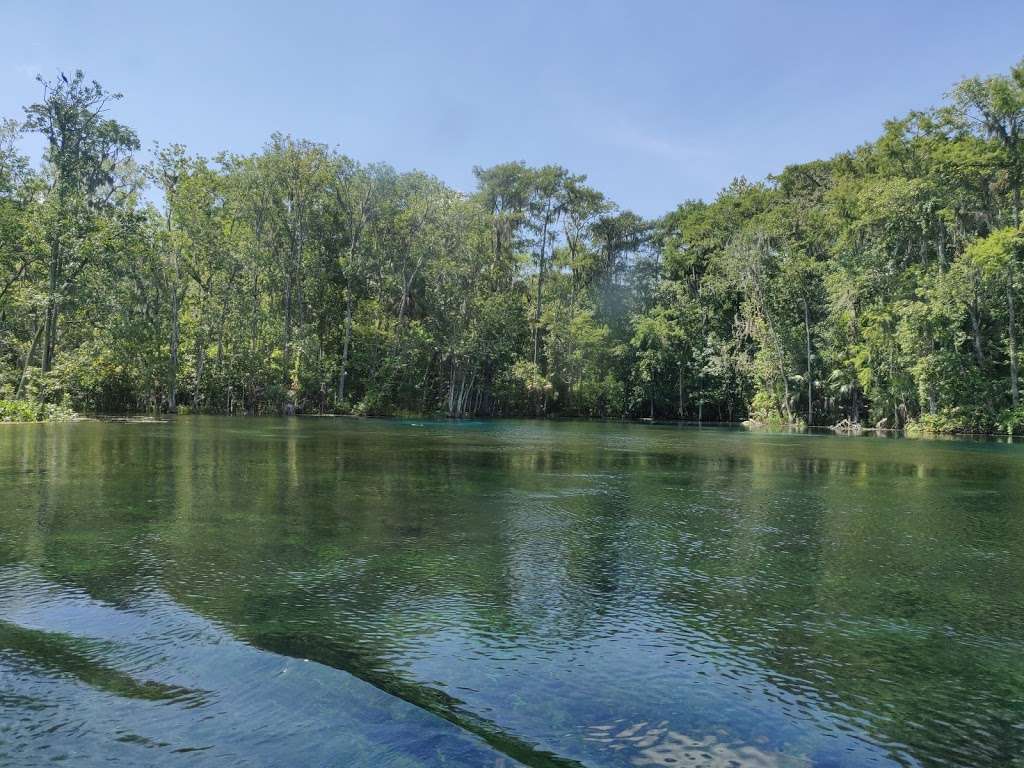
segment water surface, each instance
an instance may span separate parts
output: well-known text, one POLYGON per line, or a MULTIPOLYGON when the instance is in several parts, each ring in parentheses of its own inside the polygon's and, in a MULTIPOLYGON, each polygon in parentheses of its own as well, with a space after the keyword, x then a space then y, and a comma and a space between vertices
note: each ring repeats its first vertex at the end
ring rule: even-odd
POLYGON ((248 766, 252 765, 479 766, 1008 766, 1024 752, 1024 447, 986 442, 935 442, 605 424, 524 422, 461 423, 193 418, 164 423, 86 423, 0 427, 0 764, 248 766))

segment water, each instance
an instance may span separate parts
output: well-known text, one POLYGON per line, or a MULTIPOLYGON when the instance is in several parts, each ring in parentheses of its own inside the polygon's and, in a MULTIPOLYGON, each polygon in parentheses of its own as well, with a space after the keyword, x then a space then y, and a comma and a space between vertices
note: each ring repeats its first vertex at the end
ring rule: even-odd
POLYGON ((307 766, 1021 766, 1024 745, 1024 446, 977 442, 935 442, 578 423, 461 423, 194 418, 168 423, 88 423, 0 427, 0 765, 307 766))

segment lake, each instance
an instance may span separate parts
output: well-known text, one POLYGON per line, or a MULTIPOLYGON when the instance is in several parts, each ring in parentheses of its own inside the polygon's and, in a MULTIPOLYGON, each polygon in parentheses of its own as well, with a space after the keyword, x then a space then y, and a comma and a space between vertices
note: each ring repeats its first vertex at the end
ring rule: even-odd
POLYGON ((0 425, 0 765, 34 766, 61 760, 76 766, 1021 766, 1024 744, 1024 446, 993 442, 931 441, 574 422, 454 422, 183 417, 165 422, 0 425))

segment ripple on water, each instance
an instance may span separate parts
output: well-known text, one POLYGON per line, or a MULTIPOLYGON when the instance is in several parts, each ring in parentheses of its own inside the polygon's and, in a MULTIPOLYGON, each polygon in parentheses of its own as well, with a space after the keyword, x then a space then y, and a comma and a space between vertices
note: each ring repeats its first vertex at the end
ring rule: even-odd
POLYGON ((0 761, 28 767, 58 759, 77 765, 294 765, 337 764, 375 766, 432 764, 440 758, 455 766, 494 765, 505 757, 459 729, 338 670, 262 651, 234 639, 220 627, 188 611, 164 595, 153 593, 125 610, 92 599, 80 590, 54 584, 29 568, 0 568, 0 682, 0 761))
POLYGON ((456 723, 537 764, 568 758, 589 766, 661 765, 1006 766, 1024 752, 1024 585, 1019 450, 955 451, 921 444, 587 424, 398 425, 381 422, 184 420, 173 425, 78 425, 53 443, 42 430, 26 441, 13 429, 0 437, 0 479, 0 562, 29 562, 35 566, 0 570, 0 620, 6 623, 0 741, 33 754, 108 754, 112 764, 319 764, 327 754, 375 765, 437 764, 440 749, 452 763, 473 765, 501 757, 456 727, 456 723))

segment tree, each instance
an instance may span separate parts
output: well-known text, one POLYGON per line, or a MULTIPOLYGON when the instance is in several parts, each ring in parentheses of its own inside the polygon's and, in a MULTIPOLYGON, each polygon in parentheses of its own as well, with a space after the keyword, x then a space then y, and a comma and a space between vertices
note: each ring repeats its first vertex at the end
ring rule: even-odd
POLYGON ((553 248, 556 236, 555 225, 565 209, 565 185, 568 175, 563 167, 550 165, 539 169, 532 174, 528 211, 527 228, 535 234, 534 246, 537 269, 536 278, 536 299, 534 309, 533 348, 533 364, 539 366, 539 354, 541 346, 541 318, 543 310, 544 281, 550 253, 553 248))
POLYGON ((1012 199, 1012 214, 1014 226, 1020 226, 1021 200, 1021 190, 1024 183, 1024 59, 1012 68, 1008 76, 996 76, 985 78, 973 77, 960 82, 952 91, 953 107, 967 124, 975 126, 997 141, 1003 151, 1001 162, 1012 199))
POLYGON ((43 88, 43 101, 25 108, 24 130, 39 132, 46 141, 47 170, 50 179, 48 223, 49 261, 42 367, 44 373, 52 367, 57 342, 58 322, 63 303, 75 281, 90 264, 90 252, 83 244, 96 225, 96 217, 113 204, 115 198, 130 182, 122 167, 132 151, 140 147, 134 131, 105 116, 110 103, 121 98, 120 94, 107 92, 97 81, 86 83, 83 72, 78 69, 70 80, 62 75, 60 81, 53 83, 37 77, 43 88))
POLYGON ((1024 232, 1014 226, 993 231, 990 235, 971 244, 965 252, 965 258, 986 277, 1002 283, 1006 302, 1006 334, 1009 362, 1011 403, 1015 409, 1019 404, 1018 360, 1017 353, 1017 332, 1015 312, 1015 294, 1018 289, 1017 281, 1018 269, 1017 264, 1024 246, 1024 232))
POLYGON ((149 169, 149 177, 157 186, 164 198, 164 227, 158 241, 162 256, 170 301, 169 308, 170 315, 169 350, 167 377, 167 396, 168 408, 173 414, 177 409, 177 393, 180 362, 181 312, 186 285, 182 271, 180 251, 181 244, 174 213, 179 185, 182 179, 189 171, 189 162, 184 145, 174 144, 164 148, 157 148, 154 160, 149 169))
POLYGON ((0 397, 16 396, 92 409, 154 408, 260 413, 290 411, 472 415, 612 415, 859 425, 867 417, 881 426, 955 430, 1021 429, 1018 361, 1024 109, 1024 62, 1003 75, 962 81, 942 106, 886 121, 878 138, 830 158, 792 165, 761 181, 733 180, 713 200, 688 201, 653 222, 620 208, 579 174, 557 165, 532 167, 517 161, 474 170, 478 188, 468 196, 423 173, 362 164, 320 143, 274 134, 257 154, 193 157, 180 145, 157 148, 143 175, 133 164, 136 135, 107 115, 118 97, 80 75, 43 84, 43 100, 27 108, 24 123, 0 122, 0 397), (18 147, 25 131, 37 132, 46 142, 45 160, 35 169, 18 147), (156 187, 156 205, 137 194, 144 179, 156 187))

